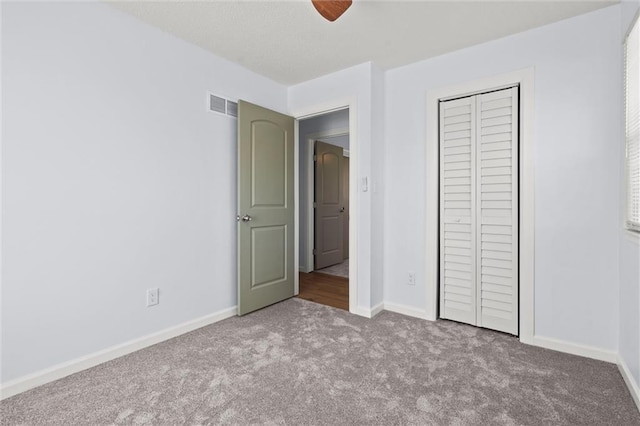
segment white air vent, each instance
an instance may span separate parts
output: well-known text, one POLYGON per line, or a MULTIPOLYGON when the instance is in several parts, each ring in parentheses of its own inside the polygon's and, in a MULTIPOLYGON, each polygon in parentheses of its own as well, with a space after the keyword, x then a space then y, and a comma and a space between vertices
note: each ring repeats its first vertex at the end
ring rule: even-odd
POLYGON ((237 103, 229 100, 227 100, 226 103, 227 108, 226 111, 227 115, 235 117, 237 117, 237 107, 238 109, 237 103))
POLYGON ((234 117, 237 117, 237 104, 236 102, 214 94, 212 93, 208 93, 208 109, 209 111, 234 117))
POLYGON ((226 110, 225 109, 226 101, 225 99, 212 94, 210 94, 209 97, 209 109, 210 111, 225 114, 226 110))

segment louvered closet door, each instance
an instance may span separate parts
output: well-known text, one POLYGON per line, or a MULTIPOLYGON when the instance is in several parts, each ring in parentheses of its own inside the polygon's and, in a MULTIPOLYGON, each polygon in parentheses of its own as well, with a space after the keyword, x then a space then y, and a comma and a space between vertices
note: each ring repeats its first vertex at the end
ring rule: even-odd
POLYGON ((513 334, 518 334, 518 146, 518 88, 512 88, 476 96, 478 115, 477 127, 478 159, 476 170, 477 188, 478 234, 477 245, 478 263, 477 267, 478 281, 477 293, 478 305, 477 325, 513 334))
POLYGON ((441 103, 440 133, 441 185, 440 215, 441 263, 440 295, 441 317, 518 335, 518 155, 518 88, 511 88, 441 103))
POLYGON ((440 317, 476 325, 476 307, 475 214, 474 206, 476 199, 473 189, 475 185, 475 175, 473 165, 475 158, 475 132, 474 128, 476 109, 473 97, 440 103, 440 273, 440 317))

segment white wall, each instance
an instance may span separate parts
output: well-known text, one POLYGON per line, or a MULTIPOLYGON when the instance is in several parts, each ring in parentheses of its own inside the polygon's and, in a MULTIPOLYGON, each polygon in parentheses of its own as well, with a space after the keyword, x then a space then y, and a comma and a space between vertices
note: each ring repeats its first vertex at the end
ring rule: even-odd
MULTIPOLYGON (((620 255, 620 318, 619 341, 619 354, 635 380, 636 385, 640 385, 640 236, 635 236, 629 231, 624 231, 620 225, 619 251, 620 255)), ((624 39, 630 26, 640 7, 640 1, 634 0, 621 3, 621 38, 624 39)), ((623 224, 626 193, 621 190, 621 202, 622 210, 619 223, 623 224)), ((624 175, 621 171, 620 176, 621 187, 624 187, 624 175)), ((623 154, 620 158, 621 163, 620 167, 623 171, 623 154)), ((624 139, 621 137, 621 149, 624 149, 624 139)), ((621 129, 624 123, 621 118, 621 129)))
POLYGON ((424 240, 425 214, 424 196, 425 96, 426 90, 535 66, 535 334, 614 351, 617 347, 618 315, 618 262, 620 145, 612 142, 620 140, 621 82, 620 10, 617 5, 599 11, 386 72, 386 125, 385 252, 384 301, 424 310, 426 305, 425 282, 423 267, 425 256, 424 240), (411 287, 405 283, 408 270, 417 272, 417 284, 411 287))
POLYGON ((284 112, 287 107, 287 88, 150 27, 103 4, 47 3, 2 3, 3 169, 2 206, 2 382, 236 305, 235 240, 236 120, 205 111, 207 91, 244 99, 284 112), (150 308, 145 307, 145 289, 160 287, 160 305, 150 308))
MULTIPOLYGON (((309 138, 319 134, 333 132, 340 130, 349 129, 349 110, 340 110, 299 121, 299 168, 300 224, 299 266, 301 270, 308 271, 313 270, 313 265, 307 265, 308 249, 307 251, 308 240, 307 236, 308 232, 308 206, 306 201, 308 196, 308 172, 309 138)), ((337 138, 320 138, 325 142, 348 149, 349 137, 347 135, 337 138)))
MULTIPOLYGON (((359 310, 369 311, 371 303, 371 191, 362 192, 361 178, 366 177, 372 180, 371 159, 371 139, 372 117, 371 101, 372 95, 372 67, 371 63, 365 63, 297 85, 289 87, 288 96, 290 113, 299 116, 321 111, 329 105, 356 103, 356 112, 350 111, 350 118, 355 121, 356 132, 351 132, 350 137, 351 150, 352 156, 354 151, 354 144, 357 145, 357 167, 358 184, 356 188, 358 195, 355 201, 357 208, 357 226, 359 234, 357 244, 357 296, 356 305, 359 310)), ((353 156, 350 164, 353 170, 353 156)))

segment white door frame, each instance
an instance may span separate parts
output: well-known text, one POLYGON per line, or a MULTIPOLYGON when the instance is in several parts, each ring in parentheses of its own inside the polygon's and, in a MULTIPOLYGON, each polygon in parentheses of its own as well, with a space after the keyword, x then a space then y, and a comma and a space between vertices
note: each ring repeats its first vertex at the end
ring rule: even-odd
MULTIPOLYGON (((348 130, 349 138, 350 163, 349 178, 349 208, 350 212, 349 231, 349 256, 350 260, 349 269, 349 312, 357 314, 357 297, 358 279, 357 256, 358 240, 357 201, 358 143, 356 123, 357 111, 357 104, 356 97, 336 100, 305 108, 300 108, 289 112, 295 119, 294 159, 295 223, 295 247, 294 260, 297 270, 299 266, 300 225, 299 210, 300 205, 299 182, 300 157, 299 150, 299 120, 309 118, 344 109, 349 109, 349 126, 348 130)), ((299 276, 297 272, 294 280, 294 294, 299 294, 299 276)))
POLYGON ((437 320, 439 253, 439 101, 476 94, 492 90, 509 87, 516 84, 520 86, 520 126, 519 135, 520 197, 519 220, 520 237, 519 283, 520 291, 519 330, 520 342, 534 344, 534 224, 534 139, 533 135, 534 123, 534 68, 527 68, 522 70, 439 88, 427 91, 426 100, 426 162, 425 203, 426 225, 425 245, 426 251, 425 268, 427 303, 426 318, 432 320, 437 320))
POLYGON ((303 200, 307 206, 307 249, 306 270, 303 272, 310 272, 314 270, 314 257, 313 253, 315 234, 315 225, 313 204, 314 202, 314 195, 315 167, 313 159, 314 153, 314 145, 316 140, 333 137, 349 135, 349 128, 344 129, 338 129, 321 132, 308 135, 307 142, 307 156, 306 160, 307 164, 307 200, 303 200))

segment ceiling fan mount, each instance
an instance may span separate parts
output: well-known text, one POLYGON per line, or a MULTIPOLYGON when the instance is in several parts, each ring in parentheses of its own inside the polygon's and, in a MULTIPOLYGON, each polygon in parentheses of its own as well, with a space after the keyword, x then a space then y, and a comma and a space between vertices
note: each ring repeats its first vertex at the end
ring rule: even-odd
POLYGON ((339 18, 352 4, 352 0, 312 0, 312 3, 318 12, 327 20, 332 22, 339 18))

